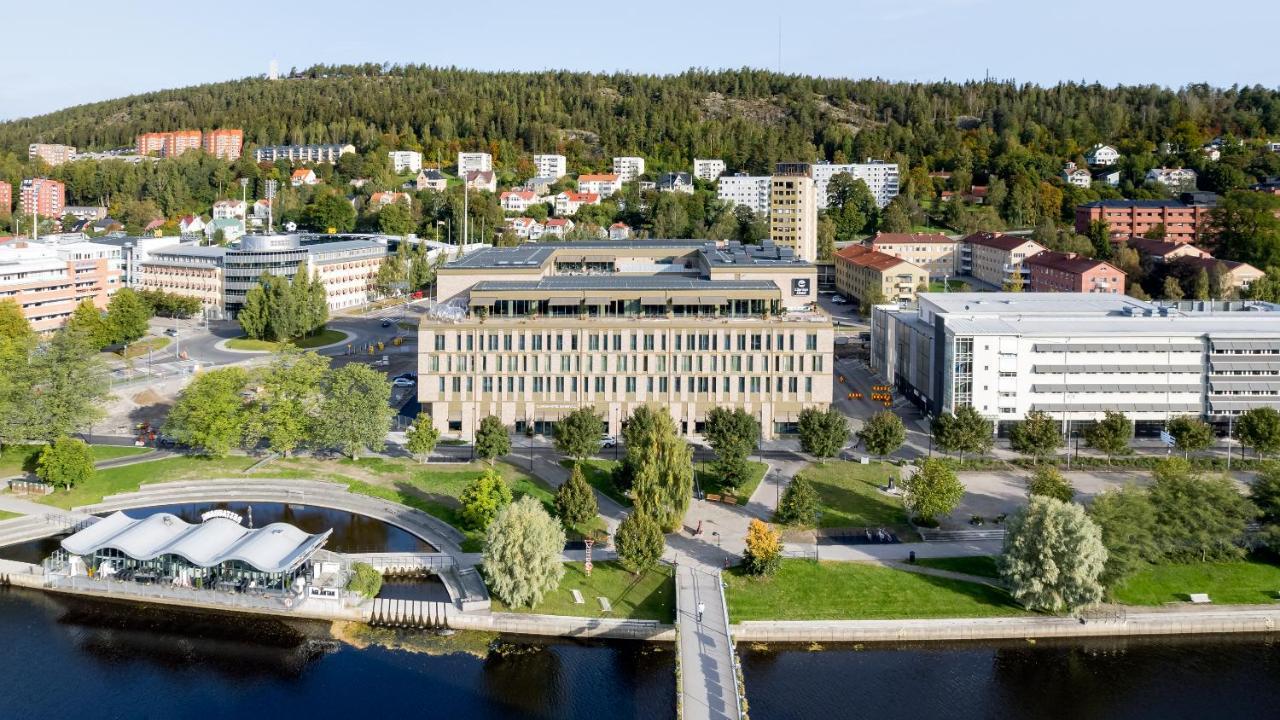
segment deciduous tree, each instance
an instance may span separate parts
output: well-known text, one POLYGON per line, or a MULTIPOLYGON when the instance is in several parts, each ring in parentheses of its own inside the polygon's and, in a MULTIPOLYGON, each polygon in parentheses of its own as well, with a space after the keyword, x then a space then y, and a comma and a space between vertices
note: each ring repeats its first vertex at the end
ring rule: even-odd
POLYGON ((780 567, 782 556, 782 547, 781 534, 770 525, 758 519, 752 518, 749 523, 745 540, 744 564, 749 573, 762 576, 772 575, 780 567))
POLYGON ((466 527, 473 530, 484 530, 497 516, 501 510, 512 502, 512 492, 498 468, 490 467, 468 485, 459 496, 461 508, 460 514, 466 527))
POLYGON ((1193 471, 1187 460, 1174 457, 1160 461, 1153 472, 1155 480, 1150 489, 1150 498, 1156 514, 1155 536, 1164 558, 1174 562, 1205 562, 1211 560, 1235 560, 1245 555, 1241 542, 1247 523, 1256 516, 1256 508, 1243 497, 1225 476, 1203 477, 1193 471))
POLYGON ((837 455, 849 437, 847 418, 833 406, 825 410, 814 408, 806 408, 802 410, 798 422, 798 428, 802 450, 820 459, 837 455))
POLYGON ((537 606, 546 595, 557 587, 565 572, 561 559, 565 541, 564 531, 535 498, 526 496, 504 508, 488 527, 483 554, 483 565, 491 589, 506 605, 517 608, 537 606))
POLYGON ((818 493, 811 482, 802 474, 794 477, 783 494, 774 517, 779 523, 801 527, 809 527, 816 524, 819 501, 818 493))
POLYGON ((921 524, 930 525, 935 524, 938 516, 948 515, 959 505, 964 493, 964 488, 954 471, 943 461, 936 459, 926 459, 920 463, 915 472, 908 476, 902 483, 904 504, 921 524))
POLYGON ((72 327, 64 327, 31 355, 29 368, 33 382, 30 399, 32 425, 29 438, 50 439, 69 435, 88 427, 94 422, 104 416, 103 405, 110 396, 106 370, 86 334, 72 327))
POLYGON ((316 429, 316 441, 323 446, 337 448, 355 460, 362 450, 379 451, 383 448, 395 411, 390 406, 391 385, 383 374, 364 364, 350 363, 327 373, 316 429))
POLYGON ((490 460, 508 454, 510 450, 510 438, 506 427, 497 416, 490 415, 483 418, 477 431, 474 442, 476 457, 485 460, 490 460))
POLYGON ((1107 588, 1117 587, 1135 572, 1148 563, 1160 559, 1161 554, 1155 538, 1156 514, 1147 492, 1134 486, 1127 486, 1119 489, 1105 491, 1094 498, 1089 507, 1089 514, 1101 531, 1101 536, 1108 553, 1101 580, 1107 588))
POLYGON ((1194 416, 1186 415, 1173 417, 1168 423, 1167 430, 1174 440, 1176 448, 1184 452, 1184 457, 1189 457, 1190 452, 1196 452, 1206 449, 1212 445, 1214 439, 1214 435, 1212 427, 1199 418, 1194 416))
POLYGON ((248 383, 248 375, 241 367, 227 367, 199 373, 180 393, 164 424, 164 432, 180 444, 214 457, 225 456, 242 438, 246 422, 245 400, 240 396, 248 383))
POLYGON ((857 435, 869 452, 875 455, 886 456, 891 454, 900 448, 905 441, 906 435, 905 427, 900 417, 891 411, 886 410, 877 413, 867 420, 857 435))
POLYGON ((626 516, 619 525, 615 535, 614 542, 619 558, 624 567, 634 573, 642 573, 653 567, 661 559, 665 541, 662 531, 657 522, 646 513, 641 511, 636 511, 626 516))
POLYGON ((419 413, 413 424, 406 432, 406 449, 422 462, 426 462, 430 455, 434 450, 440 438, 440 432, 434 426, 432 417, 424 413, 419 413))
POLYGON ((55 487, 70 488, 86 482, 92 478, 95 472, 93 453, 88 445, 81 440, 63 436, 58 438, 52 443, 44 447, 37 459, 36 473, 39 478, 55 487))
POLYGON ((1083 433, 1087 443, 1092 447, 1103 452, 1110 458, 1117 455, 1129 452, 1129 443, 1133 435, 1133 424, 1124 413, 1117 411, 1105 411, 1103 419, 1086 427, 1083 433))
POLYGON ((1243 444, 1251 448, 1260 456, 1271 455, 1280 449, 1280 412, 1271 407, 1264 406, 1250 409, 1241 414, 1235 424, 1235 432, 1243 444))
POLYGON ((556 508, 562 522, 567 528, 584 526, 598 515, 598 504, 591 486, 586 481, 580 463, 575 463, 567 480, 556 491, 556 508))
POLYGON ((1071 502, 1075 495, 1075 489, 1056 467, 1050 465, 1037 468, 1028 481, 1028 496, 1041 496, 1050 497, 1065 502, 1071 502))
POLYGON ((1045 412, 1033 410, 1027 413, 1023 420, 1015 425, 1010 431, 1010 445, 1013 450, 1036 459, 1053 454, 1062 444, 1061 425, 1045 412))
POLYGON ((959 452, 962 461, 966 452, 980 454, 988 452, 994 444, 994 427, 990 420, 981 416, 976 409, 969 405, 962 405, 954 414, 945 412, 939 415, 933 420, 931 428, 935 443, 946 452, 959 452))
POLYGON ((1029 609, 1061 613, 1102 600, 1103 588, 1100 579, 1108 556, 1098 526, 1091 521, 1081 506, 1041 496, 1031 497, 1027 507, 1010 518, 1007 524, 1003 551, 999 561, 1000 574, 1009 587, 1011 595, 1029 609))
POLYGON ((557 420, 554 429, 554 441, 557 451, 566 456, 580 461, 592 456, 599 451, 604 430, 604 421, 592 408, 582 407, 557 420))

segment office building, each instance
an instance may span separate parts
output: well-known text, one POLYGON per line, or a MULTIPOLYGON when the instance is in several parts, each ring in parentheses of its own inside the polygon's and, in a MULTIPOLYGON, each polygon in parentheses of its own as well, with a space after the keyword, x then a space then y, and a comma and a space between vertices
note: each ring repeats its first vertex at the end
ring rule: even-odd
POLYGON ((65 207, 65 185, 58 181, 46 178, 23 179, 20 191, 20 209, 25 216, 34 214, 44 217, 58 219, 62 217, 65 207))
POLYGON ((229 161, 234 161, 240 157, 243 147, 243 131, 239 129, 216 129, 205 134, 203 140, 203 147, 206 153, 215 157, 229 161))
POLYGON ((0 245, 0 300, 13 300, 36 332, 54 331, 63 325, 81 301, 90 299, 97 308, 105 309, 111 297, 122 284, 121 257, 119 247, 82 241, 56 244, 18 242, 0 245))
POLYGON ((812 165, 811 173, 817 190, 819 207, 824 208, 828 207, 827 187, 831 179, 838 174, 845 174, 864 181, 873 196, 878 207, 884 209, 899 193, 899 170, 897 164, 868 159, 866 163, 853 163, 837 164, 822 162, 812 165))
POLYGON ((443 266, 438 273, 438 304, 419 323, 419 401, 437 429, 451 437, 472 438, 481 419, 494 414, 510 429, 550 435, 557 420, 580 407, 594 408, 614 435, 637 407, 651 403, 669 411, 681 435, 700 435, 707 412, 714 407, 740 407, 759 419, 766 440, 794 430, 802 409, 827 407, 832 399, 833 326, 826 314, 813 310, 815 267, 772 243, 756 247, 733 244, 722 246, 695 239, 625 242, 585 241, 484 249, 443 266))
POLYGON ((255 149, 254 154, 255 162, 276 162, 280 160, 284 160, 293 164, 306 163, 324 163, 331 164, 336 163, 339 157, 346 154, 355 152, 354 146, 349 144, 313 144, 311 145, 292 145, 266 146, 255 149))
POLYGON ((1229 419, 1253 407, 1280 407, 1280 306, 1257 302, 1184 301, 1177 303, 1144 302, 1116 293, 923 293, 912 310, 886 305, 874 309, 871 321, 871 365, 881 378, 935 416, 968 404, 996 423, 1001 434, 1032 410, 1044 411, 1063 423, 1065 432, 1073 435, 1108 411, 1122 411, 1135 423, 1138 435, 1157 435, 1169 418, 1180 415, 1198 416, 1224 429, 1229 419))
POLYGON ((533 161, 537 177, 546 177, 557 180, 563 177, 567 174, 567 162, 564 155, 554 154, 534 154, 533 161))
POLYGON ((713 182, 726 172, 726 164, 723 160, 717 159, 694 159, 693 164, 693 176, 704 181, 713 182))
POLYGON ((926 270, 900 258, 877 251, 863 245, 854 244, 837 251, 834 256, 835 289, 850 301, 867 305, 882 303, 909 303, 914 301, 921 287, 928 288, 929 276, 926 270))
POLYGON ((77 148, 73 146, 58 144, 34 143, 29 145, 28 154, 29 159, 40 159, 50 166, 57 166, 76 159, 77 148))
POLYGON ((818 211, 815 185, 809 174, 809 165, 801 163, 779 164, 770 184, 770 237, 778 245, 791 248, 798 257, 810 262, 817 260, 817 217, 818 211))
POLYGON ((757 216, 764 217, 769 213, 772 176, 749 176, 741 173, 733 175, 722 175, 719 179, 717 191, 717 199, 735 206, 741 205, 750 208, 757 216))
POLYGON ((393 167, 393 172, 398 174, 408 172, 418 173, 422 167, 422 153, 416 151, 400 150, 398 151, 390 151, 388 155, 393 167))
POLYGON ((480 152, 459 152, 457 155, 457 172, 459 176, 463 176, 468 173, 475 172, 491 172, 493 167, 491 154, 480 152))
POLYGON ((613 157, 612 163, 613 174, 618 175, 622 183, 637 181, 645 172, 645 160, 641 157, 629 156, 613 157))

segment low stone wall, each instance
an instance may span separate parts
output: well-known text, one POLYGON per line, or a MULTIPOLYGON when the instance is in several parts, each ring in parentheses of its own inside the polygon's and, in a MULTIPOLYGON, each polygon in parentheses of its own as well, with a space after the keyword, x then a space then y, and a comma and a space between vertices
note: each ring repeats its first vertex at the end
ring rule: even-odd
POLYGON ((44 571, 42 566, 14 561, 0 559, 0 585, 9 585, 33 588, 44 588, 44 571))
POLYGON ((734 626, 733 637, 738 642, 903 642, 1084 637, 1172 635, 1275 632, 1280 622, 1280 606, 1223 606, 1214 608, 1141 612, 1130 612, 1114 618, 1082 620, 1078 618, 1022 617, 965 619, 833 621, 745 621, 734 626))
POLYGON ((459 630, 474 630, 517 634, 577 638, 605 638, 673 642, 676 636, 674 626, 653 621, 603 618, 588 618, 534 614, 504 613, 459 613, 448 616, 449 627, 459 630))

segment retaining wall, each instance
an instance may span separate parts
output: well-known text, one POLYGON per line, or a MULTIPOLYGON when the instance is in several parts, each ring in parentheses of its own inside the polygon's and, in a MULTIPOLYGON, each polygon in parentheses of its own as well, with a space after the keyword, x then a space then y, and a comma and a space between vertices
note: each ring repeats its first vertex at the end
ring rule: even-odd
POLYGON ((450 628, 462 630, 475 630, 529 635, 580 638, 603 638, 674 642, 676 636, 674 626, 653 621, 600 618, 585 618, 532 614, 504 613, 458 613, 449 615, 448 621, 450 628))

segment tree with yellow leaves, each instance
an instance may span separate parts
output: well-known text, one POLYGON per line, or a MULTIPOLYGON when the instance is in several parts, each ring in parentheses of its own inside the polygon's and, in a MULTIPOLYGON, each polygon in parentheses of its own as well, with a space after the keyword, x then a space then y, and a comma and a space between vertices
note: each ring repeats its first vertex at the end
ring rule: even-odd
POLYGON ((764 576, 770 575, 778 569, 781 560, 782 544, 780 533, 769 524, 758 519, 751 519, 745 540, 746 546, 744 556, 746 568, 753 574, 764 576))

